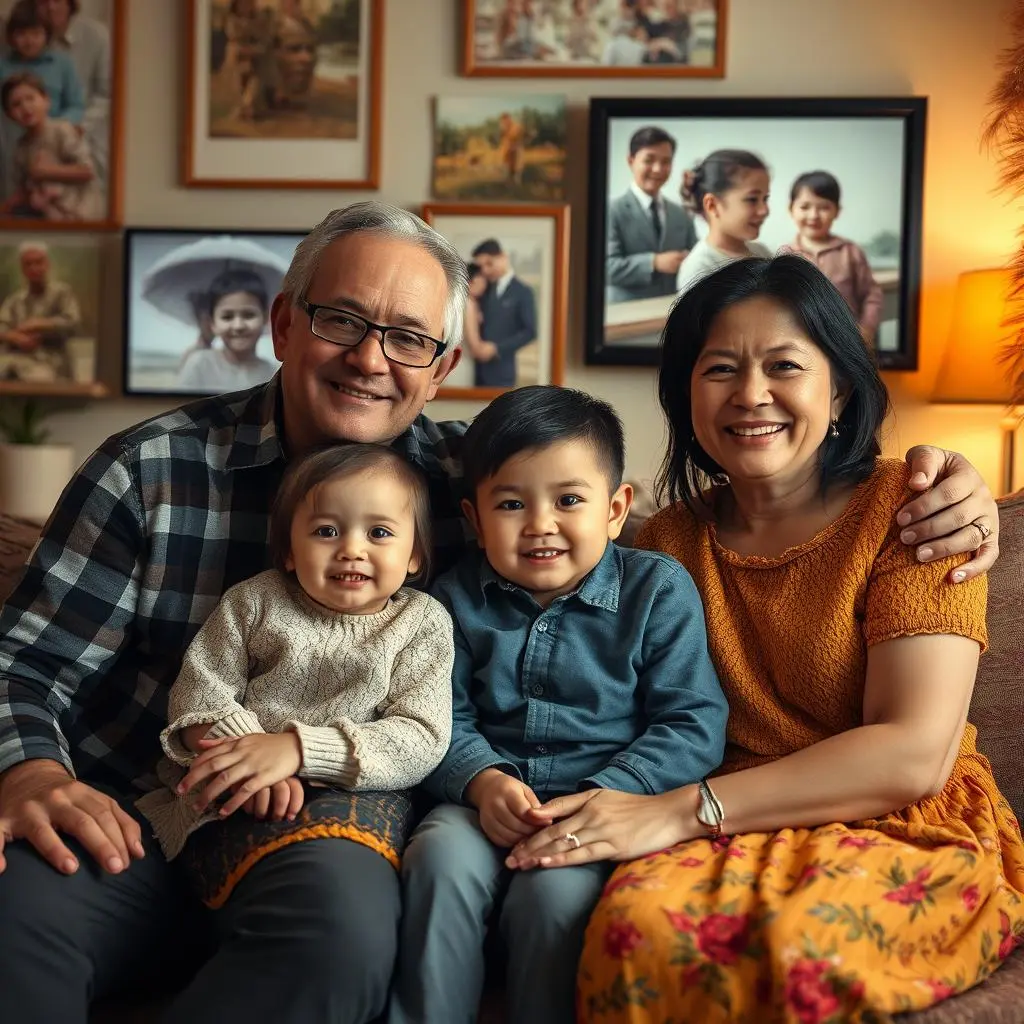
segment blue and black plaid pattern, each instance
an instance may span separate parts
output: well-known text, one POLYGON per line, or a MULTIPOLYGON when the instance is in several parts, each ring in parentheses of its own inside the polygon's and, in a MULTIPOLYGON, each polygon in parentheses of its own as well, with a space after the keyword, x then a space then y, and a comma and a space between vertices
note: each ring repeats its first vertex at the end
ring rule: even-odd
MULTIPOLYGON (((167 694, 189 644, 226 589, 268 567, 269 511, 285 467, 278 379, 247 391, 197 401, 112 436, 85 463, 66 488, 33 553, 24 576, 0 614, 0 772, 29 758, 57 759, 83 780, 145 790, 158 785, 152 771, 160 751, 157 735, 165 723, 167 694)), ((435 526, 435 550, 438 571, 452 565, 464 549, 467 533, 458 505, 461 476, 459 452, 464 422, 435 423, 422 415, 392 446, 421 468, 428 478, 435 526)))

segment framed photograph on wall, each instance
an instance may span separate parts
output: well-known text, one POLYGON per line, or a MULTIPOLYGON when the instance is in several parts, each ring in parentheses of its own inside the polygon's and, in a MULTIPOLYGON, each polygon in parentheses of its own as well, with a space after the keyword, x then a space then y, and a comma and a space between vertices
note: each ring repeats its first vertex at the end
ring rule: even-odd
POLYGON ((280 287, 296 247, 307 232, 225 231, 135 228, 125 231, 124 282, 125 297, 123 387, 126 395, 198 395, 224 393, 251 387, 268 380, 278 369, 269 329, 269 308, 280 287))
POLYGON ((586 360, 588 364, 657 365, 660 334, 673 301, 694 277, 690 266, 713 265, 716 252, 727 258, 701 211, 707 201, 700 182, 715 190, 724 207, 734 200, 740 210, 747 192, 761 197, 742 218, 736 234, 753 254, 771 255, 786 249, 799 249, 831 275, 856 316, 883 369, 916 369, 926 99, 911 98, 660 99, 592 99, 590 119, 590 170, 586 360), (809 224, 804 207, 824 210, 809 224), (856 288, 849 278, 853 265, 859 265, 856 288))
POLYGON ((92 395, 106 392, 96 381, 97 340, 101 335, 101 273, 106 240, 114 236, 81 232, 57 234, 0 233, 0 395, 18 393, 75 394, 92 395))
POLYGON ((437 204, 425 204, 421 215, 457 248, 470 269, 470 292, 463 338, 463 357, 438 394, 439 399, 490 399, 508 389, 529 384, 562 384, 564 376, 568 255, 569 208, 561 205, 437 204))
POLYGON ((385 0, 229 0, 187 0, 187 96, 182 170, 184 185, 197 187, 373 189, 378 187, 385 0))
POLYGON ((463 0, 463 73, 470 76, 610 77, 724 77, 727 0, 544 0, 463 0))
POLYGON ((0 123, 0 229, 29 230, 109 229, 119 226, 121 215, 121 148, 127 0, 79 0, 75 3, 32 0, 0 0, 0 20, 10 44, 0 58, 0 101, 4 107, 0 123))

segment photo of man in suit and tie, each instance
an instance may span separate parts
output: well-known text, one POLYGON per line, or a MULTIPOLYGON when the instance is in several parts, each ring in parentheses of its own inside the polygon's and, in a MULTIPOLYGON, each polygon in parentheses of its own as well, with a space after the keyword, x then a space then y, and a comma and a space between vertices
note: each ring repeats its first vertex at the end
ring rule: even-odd
POLYGON ((676 139, 662 128, 646 125, 631 135, 627 160, 633 179, 626 192, 610 202, 608 224, 606 297, 609 304, 675 294, 676 276, 680 266, 697 241, 693 217, 678 204, 667 200, 661 190, 670 177, 676 148, 676 139))
POLYGON ((479 312, 479 339, 469 347, 474 363, 474 385, 478 387, 514 387, 517 383, 516 352, 537 339, 537 318, 536 301, 533 289, 515 275, 508 256, 497 239, 489 238, 476 245, 472 251, 472 257, 486 283, 486 288, 474 299, 479 312))

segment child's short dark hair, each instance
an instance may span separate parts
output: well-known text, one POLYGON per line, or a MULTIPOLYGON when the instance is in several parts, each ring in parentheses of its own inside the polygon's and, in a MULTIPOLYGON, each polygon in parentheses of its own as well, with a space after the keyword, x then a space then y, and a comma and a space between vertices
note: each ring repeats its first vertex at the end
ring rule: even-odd
POLYGON ((272 507, 269 543, 272 563, 280 572, 287 572, 286 561, 291 551, 291 527, 296 511, 309 494, 327 481, 371 470, 389 472, 408 488, 413 511, 415 534, 413 549, 419 560, 419 569, 408 582, 425 583, 429 576, 432 557, 431 536, 431 515, 428 485, 421 471, 395 451, 382 445, 366 443, 335 444, 314 449, 290 464, 286 470, 272 507))
POLYGON ((5 78, 0 86, 0 109, 7 113, 11 93, 17 88, 23 85, 27 85, 36 90, 42 95, 48 97, 49 93, 43 80, 32 72, 17 72, 5 78))
POLYGON ((38 11, 36 0, 18 0, 11 9, 8 15, 5 27, 5 36, 8 46, 13 49, 12 37, 16 32, 33 29, 42 29, 45 33, 48 44, 52 37, 52 31, 40 15, 38 11))
POLYGON ((818 197, 839 206, 841 192, 838 180, 829 172, 821 170, 816 170, 802 174, 795 179, 790 192, 790 205, 795 201, 800 191, 805 188, 818 197))
POLYGON ((219 301, 228 295, 241 292, 253 295, 259 302, 264 314, 268 311, 269 306, 267 289, 263 279, 260 275, 247 268, 232 268, 219 273, 211 283, 206 297, 209 311, 211 315, 219 301))
POLYGON ((466 264, 467 274, 468 281, 472 281, 483 274, 482 267, 476 262, 469 262, 466 264))
POLYGON ((554 385, 532 385, 507 391, 495 399, 475 418, 464 436, 462 451, 464 478, 470 500, 474 500, 476 489, 481 482, 497 473, 508 460, 523 452, 575 440, 585 441, 593 447, 605 470, 611 492, 620 485, 624 471, 625 445, 622 423, 612 407, 607 403, 582 391, 554 385))

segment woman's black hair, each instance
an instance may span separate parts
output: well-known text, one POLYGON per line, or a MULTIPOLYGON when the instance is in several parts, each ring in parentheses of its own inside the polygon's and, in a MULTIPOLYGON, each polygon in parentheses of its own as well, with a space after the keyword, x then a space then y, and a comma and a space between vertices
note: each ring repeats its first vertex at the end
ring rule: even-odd
POLYGON ((736 185, 742 171, 768 171, 768 166, 760 157, 749 151, 737 149, 720 149, 713 152, 684 173, 680 191, 685 207, 693 213, 704 216, 703 200, 706 195, 721 196, 736 185))
POLYGON ((818 197, 839 206, 841 191, 838 180, 830 172, 819 170, 803 173, 795 179, 790 191, 790 205, 795 201, 800 191, 805 188, 818 197))
POLYGON ((783 255, 768 259, 746 258, 733 261, 699 281, 675 302, 662 333, 658 396, 669 427, 669 444, 655 484, 658 501, 683 501, 696 512, 709 479, 721 478, 725 472, 697 442, 692 422, 691 377, 715 319, 736 304, 758 296, 770 297, 789 311, 829 361, 836 384, 847 396, 837 423, 838 437, 825 437, 819 450, 822 490, 837 481, 859 482, 869 476, 880 453, 879 431, 889 409, 889 397, 874 360, 845 301, 827 277, 803 256, 783 255))
POLYGON ((250 269, 240 267, 226 270, 218 274, 211 283, 206 297, 209 311, 211 316, 218 302, 225 296, 240 292, 252 295, 257 299, 263 312, 267 312, 269 308, 267 288, 262 277, 250 269))
POLYGON ((462 459, 466 497, 474 501, 477 485, 496 474, 508 460, 525 451, 543 448, 573 440, 582 440, 592 446, 605 471, 611 493, 620 485, 624 471, 625 449, 623 426, 613 408, 607 403, 582 391, 553 385, 531 385, 510 390, 495 398, 473 421, 463 438, 462 459))

